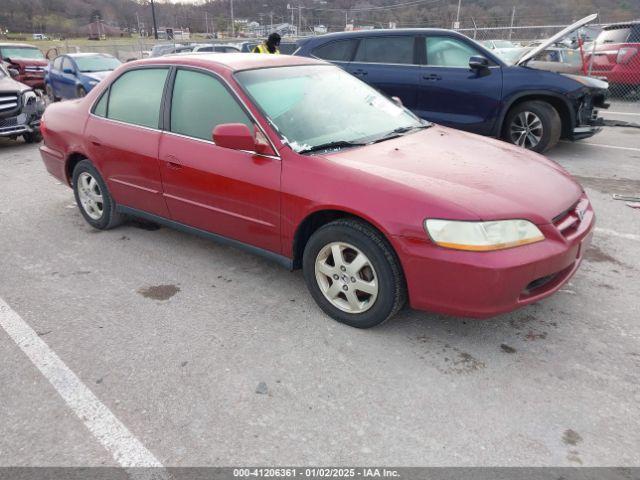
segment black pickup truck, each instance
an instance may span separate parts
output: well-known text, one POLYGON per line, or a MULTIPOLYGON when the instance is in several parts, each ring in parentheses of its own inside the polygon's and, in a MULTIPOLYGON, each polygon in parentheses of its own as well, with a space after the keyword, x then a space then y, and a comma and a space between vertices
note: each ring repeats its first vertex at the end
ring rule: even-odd
POLYGON ((45 104, 41 95, 30 87, 13 79, 7 68, 0 64, 0 137, 8 137, 14 139, 21 135, 27 143, 35 143, 41 141, 40 126, 40 120, 45 108, 45 104))

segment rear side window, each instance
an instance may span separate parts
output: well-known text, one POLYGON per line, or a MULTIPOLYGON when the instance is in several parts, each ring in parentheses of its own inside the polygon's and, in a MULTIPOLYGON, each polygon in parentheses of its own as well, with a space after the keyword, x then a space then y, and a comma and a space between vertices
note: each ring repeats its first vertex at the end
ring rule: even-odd
POLYGON ((108 94, 108 90, 106 90, 102 95, 100 99, 95 106, 93 110, 93 113, 98 116, 102 117, 106 117, 107 115, 107 104, 109 95, 108 94))
POLYGON ((158 128, 162 95, 168 71, 166 68, 132 70, 119 77, 112 85, 110 90, 107 114, 108 118, 128 123, 154 128, 158 128))
POLYGON ((379 37, 371 37, 362 39, 359 46, 354 61, 361 62, 404 64, 414 64, 414 37, 410 36, 381 36, 379 37))
POLYGON ((188 136, 205 140, 212 140, 212 131, 217 125, 227 123, 243 123, 253 130, 253 123, 232 95, 220 81, 208 74, 186 70, 179 70, 176 75, 171 102, 171 114, 170 131, 188 136))
POLYGON ((315 48, 311 53, 318 58, 330 61, 350 61, 355 47, 356 40, 341 40, 328 43, 315 48))
POLYGON ((447 37, 428 37, 426 40, 427 65, 431 66, 454 67, 468 67, 470 57, 479 55, 478 51, 466 43, 458 39, 447 37))
POLYGON ((630 35, 631 28, 627 27, 621 28, 616 28, 604 30, 600 33, 597 39, 597 44, 618 43, 626 43, 630 35))

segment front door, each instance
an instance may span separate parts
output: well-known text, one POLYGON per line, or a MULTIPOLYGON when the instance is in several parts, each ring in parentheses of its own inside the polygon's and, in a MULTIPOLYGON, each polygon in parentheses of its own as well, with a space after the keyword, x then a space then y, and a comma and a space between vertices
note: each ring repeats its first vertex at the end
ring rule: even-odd
POLYGON ((59 89, 61 98, 76 98, 76 69, 74 64, 70 58, 65 56, 62 63, 62 71, 60 71, 58 78, 59 89))
POLYGON ((366 37, 360 40, 354 59, 347 65, 347 71, 353 75, 380 90, 389 96, 398 96, 407 108, 414 109, 416 105, 420 80, 420 68, 416 61, 415 37, 411 35, 403 35, 391 36, 386 35, 366 37))
POLYGON ((496 65, 482 70, 473 70, 468 67, 470 57, 482 54, 472 44, 458 38, 444 35, 425 37, 426 61, 420 72, 420 88, 415 113, 421 117, 434 122, 486 135, 491 133, 497 118, 501 103, 502 87, 502 68, 496 65))
POLYGON ((177 70, 170 102, 170 120, 160 140, 159 157, 165 197, 172 219, 180 223, 240 241, 264 249, 280 253, 280 183, 281 163, 280 158, 260 155, 250 152, 232 150, 215 145, 212 140, 212 131, 216 125, 227 123, 245 123, 252 131, 256 126, 229 88, 213 74, 184 68, 177 70))

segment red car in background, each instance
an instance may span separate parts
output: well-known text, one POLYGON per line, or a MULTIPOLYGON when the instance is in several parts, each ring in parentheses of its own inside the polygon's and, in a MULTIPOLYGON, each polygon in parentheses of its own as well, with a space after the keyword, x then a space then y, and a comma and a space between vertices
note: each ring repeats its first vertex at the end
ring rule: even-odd
MULTIPOLYGON (((591 75, 604 78, 610 83, 610 88, 614 91, 618 90, 623 92, 640 89, 640 21, 620 24, 613 24, 605 27, 597 38, 591 69, 591 75)), ((586 51, 585 65, 589 65, 591 53, 586 51)))
POLYGON ((0 43, 0 57, 4 65, 9 71, 14 70, 18 73, 14 78, 18 81, 25 84, 34 89, 39 89, 44 90, 45 86, 44 82, 45 72, 48 62, 42 52, 37 48, 31 45, 19 43, 0 43))
POLYGON ((395 314, 407 301, 413 308, 481 318, 506 312, 541 299, 558 290, 577 270, 594 225, 594 212, 582 188, 557 164, 535 153, 494 140, 428 123, 338 67, 311 58, 246 54, 209 54, 153 58, 124 64, 82 99, 54 104, 46 110, 41 128, 45 142, 40 151, 48 172, 73 188, 82 217, 96 229, 113 228, 129 214, 259 253, 291 269, 302 268, 309 291, 322 310, 338 321, 360 328, 375 326, 395 314))

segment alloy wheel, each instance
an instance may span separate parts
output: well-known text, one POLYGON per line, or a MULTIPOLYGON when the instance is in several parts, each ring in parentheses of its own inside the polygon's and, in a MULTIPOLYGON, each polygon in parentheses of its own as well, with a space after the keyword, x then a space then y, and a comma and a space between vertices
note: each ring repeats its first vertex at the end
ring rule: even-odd
POLYGON ((81 206, 87 215, 94 220, 100 220, 104 212, 104 206, 102 193, 99 185, 95 178, 88 172, 82 172, 79 176, 77 181, 78 183, 77 187, 79 200, 80 200, 81 206))
POLYGON ((544 134, 544 130, 542 120, 534 113, 530 111, 524 111, 515 116, 510 127, 510 137, 513 143, 519 146, 529 149, 535 148, 540 142, 544 134))
POLYGON ((358 314, 369 310, 374 304, 378 295, 378 279, 374 268, 370 260, 361 250, 350 244, 343 242, 331 242, 321 249, 316 258, 315 265, 315 276, 319 287, 324 296, 333 306, 347 313, 358 314))

